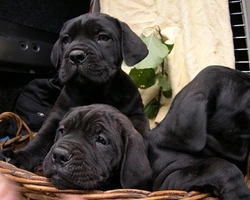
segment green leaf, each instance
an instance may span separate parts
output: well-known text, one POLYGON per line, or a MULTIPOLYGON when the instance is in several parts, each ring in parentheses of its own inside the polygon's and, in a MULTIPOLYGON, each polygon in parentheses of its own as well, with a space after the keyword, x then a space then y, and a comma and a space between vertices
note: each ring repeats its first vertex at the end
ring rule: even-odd
POLYGON ((136 86, 141 89, 146 89, 146 88, 150 87, 155 84, 155 70, 153 69, 140 69, 132 68, 129 74, 136 86))
POLYGON ((169 50, 168 54, 170 54, 174 47, 174 44, 166 44, 166 46, 167 46, 169 50))
MULTIPOLYGON (((146 36, 142 34, 140 37, 147 46, 148 47, 149 53, 146 58, 134 66, 135 68, 140 69, 151 68, 155 68, 163 62, 165 57, 169 54, 170 50, 169 49, 169 45, 164 44, 158 37, 154 31, 152 34, 146 37, 146 36)), ((172 48, 171 46, 170 48, 172 48)))
POLYGON ((170 89, 166 91, 161 92, 163 93, 164 97, 169 98, 173 97, 172 96, 172 89, 170 89))
POLYGON ((155 98, 149 102, 149 105, 148 103, 144 110, 146 114, 146 116, 150 119, 151 119, 155 118, 160 108, 160 105, 159 100, 158 102, 156 98, 155 98))
POLYGON ((163 95, 167 98, 171 98, 172 94, 172 89, 169 83, 168 79, 168 75, 167 73, 161 74, 163 73, 158 73, 157 76, 158 79, 158 83, 162 91, 163 95))

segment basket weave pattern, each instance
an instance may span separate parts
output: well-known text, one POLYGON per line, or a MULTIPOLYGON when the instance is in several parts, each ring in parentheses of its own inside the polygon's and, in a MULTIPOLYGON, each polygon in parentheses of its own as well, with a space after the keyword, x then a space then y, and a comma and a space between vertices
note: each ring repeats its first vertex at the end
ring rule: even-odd
MULTIPOLYGON (((105 191, 97 190, 60 190, 54 187, 46 177, 18 168, 11 164, 1 161, 0 162, 0 173, 4 174, 5 177, 16 183, 18 188, 21 193, 24 200, 58 200, 65 196, 70 195, 81 197, 83 199, 132 199, 155 200, 203 200, 201 199, 210 200, 219 200, 219 198, 212 197, 210 193, 202 193, 195 191, 188 192, 180 190, 175 190, 149 191, 134 189, 118 189, 105 191)), ((0 124, 1 120, 13 118, 16 121, 18 128, 16 135, 16 137, 6 141, 2 141, 0 144, 0 149, 6 148, 10 148, 14 150, 17 150, 25 146, 28 142, 32 140, 36 133, 32 132, 26 124, 16 114, 9 112, 4 113, 0 114, 0 124), (20 134, 22 129, 26 129, 28 133, 27 135, 23 136, 20 134)), ((250 186, 250 176, 248 175, 245 180, 248 186, 250 186)))

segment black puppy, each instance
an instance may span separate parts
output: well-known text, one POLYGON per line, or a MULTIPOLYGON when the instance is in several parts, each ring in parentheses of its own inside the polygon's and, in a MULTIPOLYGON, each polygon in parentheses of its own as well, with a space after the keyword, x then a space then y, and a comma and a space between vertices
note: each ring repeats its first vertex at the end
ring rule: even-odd
POLYGON ((87 190, 94 189, 131 188, 149 189, 149 183, 151 176, 151 171, 142 136, 134 129, 133 125, 129 119, 115 108, 107 105, 99 104, 93 104, 93 105, 78 107, 72 109, 65 116, 60 123, 56 138, 56 143, 52 146, 43 163, 43 171, 45 176, 49 177, 54 185, 61 189, 83 189, 87 190))
POLYGON ((150 132, 149 141, 150 144, 149 157, 152 167, 154 179, 154 189, 183 189, 188 190, 197 188, 203 190, 216 191, 222 199, 250 199, 250 192, 244 183, 243 175, 246 171, 246 162, 249 149, 250 127, 250 76, 242 72, 221 66, 209 66, 203 70, 188 84, 177 94, 167 114, 160 124, 150 132))
POLYGON ((100 103, 109 104, 115 107, 128 117, 132 122, 135 127, 144 138, 149 128, 147 116, 145 116, 142 102, 139 91, 130 78, 121 68, 123 60, 129 65, 133 65, 142 60, 147 55, 148 51, 146 46, 136 34, 124 23, 107 15, 99 13, 88 13, 67 21, 61 30, 59 39, 55 44, 52 51, 51 57, 53 64, 59 69, 59 77, 64 85, 60 94, 51 112, 45 121, 34 140, 23 149, 17 152, 6 150, 2 152, 2 156, 16 166, 32 171, 43 160, 53 143, 58 123, 71 107, 96 103, 100 103))

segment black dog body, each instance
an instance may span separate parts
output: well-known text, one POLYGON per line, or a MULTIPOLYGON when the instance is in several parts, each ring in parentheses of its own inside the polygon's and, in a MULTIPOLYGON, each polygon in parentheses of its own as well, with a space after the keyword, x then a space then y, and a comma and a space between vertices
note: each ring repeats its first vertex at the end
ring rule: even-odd
POLYGON ((154 136, 155 144, 160 142, 163 147, 168 147, 173 149, 191 153, 199 153, 204 157, 218 156, 236 162, 241 162, 245 161, 248 151, 248 147, 250 136, 250 127, 249 123, 250 117, 249 103, 250 97, 250 79, 249 75, 243 73, 229 68, 218 66, 210 66, 201 71, 196 77, 177 94, 173 102, 167 115, 162 121, 150 134, 154 136))
POLYGON ((55 135, 59 122, 68 111, 72 107, 97 103, 109 104, 115 107, 128 116, 137 130, 146 138, 146 134, 149 129, 148 120, 144 112, 142 101, 138 90, 130 78, 121 68, 121 64, 123 60, 129 65, 133 65, 142 60, 147 55, 148 51, 146 46, 136 34, 124 23, 107 15, 98 13, 90 13, 75 18, 66 22, 61 31, 59 39, 55 44, 52 51, 51 58, 52 62, 59 69, 59 77, 64 86, 50 114, 43 124, 36 137, 23 149, 17 152, 3 151, 2 156, 18 167, 33 171, 35 166, 40 164, 53 144, 55 135))
POLYGON ((56 138, 56 142, 51 148, 44 161, 43 166, 44 175, 50 178, 56 187, 63 189, 99 189, 128 188, 134 188, 149 189, 149 183, 151 180, 151 168, 147 157, 145 145, 142 137, 134 128, 130 120, 118 110, 111 106, 99 104, 92 104, 92 105, 72 108, 60 123, 56 138))
POLYGON ((149 139, 149 159, 152 166, 154 181, 153 189, 178 189, 189 190, 197 188, 203 190, 215 191, 221 198, 226 200, 233 199, 250 199, 250 192, 244 182, 243 175, 246 171, 246 162, 249 149, 250 127, 250 112, 249 108, 250 92, 250 78, 247 74, 228 68, 220 66, 209 66, 203 70, 188 84, 177 94, 166 116, 158 126, 150 132, 149 139))
POLYGON ((233 200, 237 199, 246 200, 250 199, 250 191, 245 183, 243 174, 237 166, 226 160, 218 157, 212 157, 205 159, 201 157, 167 148, 163 148, 150 144, 149 156, 149 160, 151 164, 153 181, 152 190, 175 190, 194 191, 209 192, 218 196, 223 200, 233 200))

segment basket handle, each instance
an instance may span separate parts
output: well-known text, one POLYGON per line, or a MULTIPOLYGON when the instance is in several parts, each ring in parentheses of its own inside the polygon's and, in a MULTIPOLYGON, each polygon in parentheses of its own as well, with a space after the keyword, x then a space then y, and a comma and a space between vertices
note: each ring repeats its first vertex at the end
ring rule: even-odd
POLYGON ((16 114, 12 112, 4 112, 0 114, 0 122, 4 119, 9 119, 11 118, 15 120, 16 121, 18 130, 17 129, 16 136, 20 136, 22 128, 23 128, 28 132, 29 136, 29 140, 30 142, 33 138, 33 133, 25 122, 16 114))

